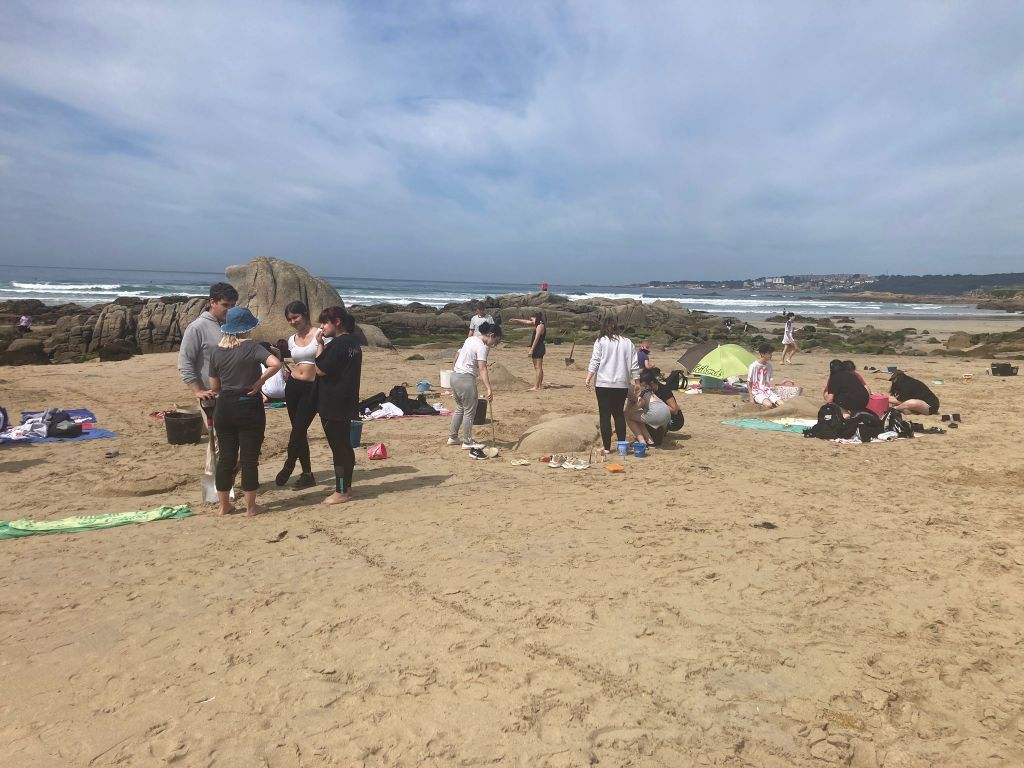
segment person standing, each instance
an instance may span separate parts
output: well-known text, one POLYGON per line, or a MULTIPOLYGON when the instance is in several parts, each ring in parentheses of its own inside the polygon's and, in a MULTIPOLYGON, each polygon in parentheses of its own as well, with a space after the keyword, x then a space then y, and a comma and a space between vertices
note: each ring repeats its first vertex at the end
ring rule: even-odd
MULTIPOLYGON (((318 341, 319 329, 312 325, 308 308, 303 302, 293 301, 286 306, 284 312, 287 321, 295 331, 287 343, 294 366, 285 388, 285 400, 291 426, 285 464, 275 479, 277 486, 284 486, 293 472, 297 461, 301 466, 301 473, 293 485, 293 489, 300 490, 314 486, 316 481, 311 468, 308 429, 317 413, 317 377, 315 359, 319 349, 318 341)), ((331 340, 327 337, 324 344, 331 340)))
POLYGON ((341 307, 335 306, 322 311, 318 319, 320 326, 315 338, 317 349, 315 360, 315 372, 318 377, 316 398, 317 408, 323 428, 332 452, 335 481, 334 492, 323 500, 323 504, 341 504, 351 500, 355 457, 351 439, 351 421, 357 417, 361 375, 362 351, 359 343, 353 334, 355 327, 354 318, 341 307))
POLYGON ((200 401, 209 400, 213 395, 208 385, 209 365, 212 352, 218 345, 221 340, 221 327, 229 310, 235 306, 238 300, 238 291, 229 283, 216 283, 210 287, 209 303, 208 308, 201 313, 198 318, 188 325, 183 334, 178 357, 178 370, 184 382, 200 401))
POLYGON ((469 325, 469 330, 468 337, 480 337, 482 334, 479 327, 484 323, 495 325, 493 318, 486 310, 485 306, 482 301, 477 301, 475 307, 475 314, 470 318, 469 325))
POLYGON ((788 312, 786 316, 783 338, 783 355, 780 364, 784 365, 792 362, 793 357, 798 350, 794 335, 793 328, 794 313, 788 312))
POLYGON ((611 449, 611 429, 613 420, 618 441, 626 441, 626 423, 624 407, 632 382, 639 378, 639 366, 637 352, 631 340, 620 335, 614 316, 608 316, 602 323, 600 336, 595 342, 584 385, 589 389, 593 386, 597 397, 603 453, 607 455, 611 449))
POLYGON ((543 387, 544 374, 543 369, 543 361, 546 351, 545 341, 546 337, 546 329, 543 312, 539 310, 534 310, 528 319, 511 318, 510 322, 532 325, 534 330, 528 354, 532 361, 535 371, 535 386, 526 391, 540 391, 543 387))
POLYGON ((483 444, 475 442, 472 435, 473 423, 479 399, 477 379, 482 381, 486 389, 485 400, 492 403, 493 395, 487 368, 488 351, 499 342, 502 334, 500 327, 487 323, 482 323, 479 327, 481 335, 468 337, 458 354, 451 376, 451 386, 456 405, 450 426, 447 445, 451 446, 460 445, 459 435, 460 427, 462 431, 461 447, 469 451, 472 458, 486 458, 482 452, 483 444))
POLYGON ((214 422, 219 444, 215 481, 222 516, 234 511, 229 496, 233 484, 236 467, 241 470, 241 487, 245 497, 246 515, 251 517, 264 510, 256 505, 256 496, 259 485, 258 472, 259 458, 264 437, 266 417, 261 393, 263 385, 281 369, 282 361, 247 336, 260 322, 247 308, 235 307, 226 312, 221 339, 210 355, 208 374, 209 390, 217 396, 214 422))

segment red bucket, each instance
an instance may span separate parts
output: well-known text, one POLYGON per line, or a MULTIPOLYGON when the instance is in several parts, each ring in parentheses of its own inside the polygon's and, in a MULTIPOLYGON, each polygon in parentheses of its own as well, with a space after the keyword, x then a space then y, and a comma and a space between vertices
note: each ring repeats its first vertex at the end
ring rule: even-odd
POLYGON ((888 396, 882 394, 876 393, 870 395, 867 405, 867 409, 873 412, 880 417, 888 410, 889 406, 888 396))

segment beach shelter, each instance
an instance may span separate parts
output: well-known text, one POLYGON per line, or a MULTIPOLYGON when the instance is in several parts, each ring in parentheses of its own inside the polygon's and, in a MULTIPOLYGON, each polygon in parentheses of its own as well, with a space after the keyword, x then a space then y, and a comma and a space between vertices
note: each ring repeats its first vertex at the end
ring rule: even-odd
POLYGON ((707 354, 719 346, 719 342, 703 342, 690 347, 677 361, 684 370, 689 374, 707 354))
POLYGON ((757 359, 752 353, 736 344, 724 344, 717 347, 706 354, 691 372, 691 376, 706 376, 723 380, 731 376, 737 376, 746 377, 749 366, 757 359))

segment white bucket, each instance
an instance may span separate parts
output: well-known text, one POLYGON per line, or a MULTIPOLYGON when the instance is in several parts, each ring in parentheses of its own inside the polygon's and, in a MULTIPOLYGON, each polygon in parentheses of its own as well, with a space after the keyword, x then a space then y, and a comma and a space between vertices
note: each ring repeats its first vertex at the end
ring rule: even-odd
POLYGON ((445 389, 449 389, 451 386, 450 377, 453 372, 452 370, 440 370, 440 384, 441 388, 445 389))

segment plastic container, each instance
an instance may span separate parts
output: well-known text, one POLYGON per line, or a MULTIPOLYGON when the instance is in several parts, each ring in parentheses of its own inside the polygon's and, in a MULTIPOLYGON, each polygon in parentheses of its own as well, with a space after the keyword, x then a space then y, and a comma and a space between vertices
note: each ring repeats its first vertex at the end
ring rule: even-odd
POLYGON ((637 458, 642 458, 646 457, 647 453, 647 445, 643 442, 638 441, 633 443, 633 455, 637 458))
POLYGON ((352 448, 356 448, 360 446, 363 423, 358 420, 352 420, 350 428, 350 441, 352 448))
POLYGON ((998 376, 1013 376, 1017 375, 1019 368, 1008 363, 993 363, 991 366, 991 375, 998 376))
POLYGON ((164 418, 168 443, 173 445, 194 444, 200 442, 203 432, 203 418, 197 413, 173 412, 166 412, 164 418))
POLYGON ((895 373, 898 369, 898 367, 894 365, 892 366, 887 366, 887 372, 891 373, 895 373))
POLYGON ((451 370, 440 370, 440 384, 441 388, 447 389, 451 387, 451 382, 450 378, 453 371, 451 370))
POLYGON ((618 441, 616 443, 618 455, 622 457, 626 457, 628 453, 629 442, 625 441, 618 441))
POLYGON ((477 408, 473 420, 473 424, 476 426, 486 424, 487 418, 487 407, 488 403, 486 399, 478 399, 477 408))
POLYGON ((867 409, 880 417, 883 416, 889 407, 888 397, 885 394, 875 393, 870 395, 867 405, 867 409))

